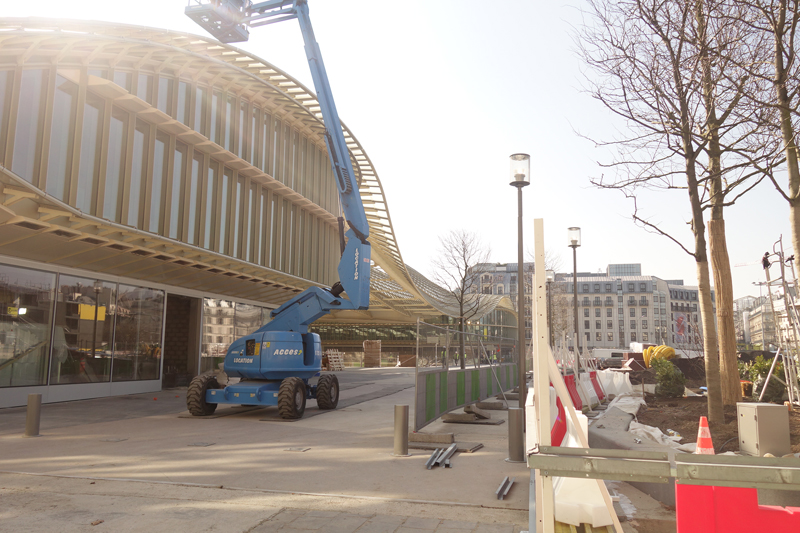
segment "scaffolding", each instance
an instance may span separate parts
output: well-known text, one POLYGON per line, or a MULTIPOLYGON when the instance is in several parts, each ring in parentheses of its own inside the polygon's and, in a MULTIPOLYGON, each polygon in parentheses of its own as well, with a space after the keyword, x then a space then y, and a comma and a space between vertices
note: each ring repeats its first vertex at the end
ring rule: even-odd
POLYGON ((781 237, 773 246, 773 252, 763 254, 762 263, 766 277, 770 309, 772 314, 778 346, 778 351, 774 358, 768 375, 761 392, 760 399, 762 399, 770 379, 774 377, 785 385, 789 401, 792 405, 800 406, 800 390, 798 390, 798 347, 800 340, 800 315, 797 308, 797 279, 794 267, 794 255, 786 257, 784 251, 781 237), (779 357, 783 359, 784 381, 772 374, 779 357), (770 277, 770 268, 773 264, 779 266, 779 276, 774 279, 770 277), (784 302, 783 309, 776 308, 774 291, 784 302))

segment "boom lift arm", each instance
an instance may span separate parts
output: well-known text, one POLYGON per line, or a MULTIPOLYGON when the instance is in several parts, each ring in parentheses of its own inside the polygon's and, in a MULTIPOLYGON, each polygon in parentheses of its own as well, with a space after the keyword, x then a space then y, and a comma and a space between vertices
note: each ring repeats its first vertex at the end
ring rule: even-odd
MULTIPOLYGON (((310 287, 272 312, 272 320, 253 333, 235 340, 229 347, 225 358, 224 369, 227 376, 243 378, 239 383, 230 384, 221 390, 215 374, 205 373, 194 378, 187 389, 187 407, 194 416, 202 416, 212 414, 219 403, 278 407, 280 416, 288 419, 302 417, 307 399, 316 399, 319 409, 335 409, 338 403, 339 385, 335 374, 320 375, 322 350, 319 335, 308 332, 308 326, 333 310, 363 310, 369 308, 370 260, 369 227, 342 129, 319 48, 309 18, 307 0, 271 0, 254 4, 249 0, 211 0, 205 3, 194 0, 196 4, 187 7, 185 13, 222 42, 247 41, 249 26, 259 26, 296 18, 299 22, 323 120, 326 141, 342 208, 350 228, 343 235, 347 238, 338 267, 339 281, 329 289, 310 287), (313 386, 309 380, 318 376, 320 380, 313 386)), ((340 242, 344 228, 339 218, 340 242)))
POLYGON ((256 27, 296 18, 299 22, 314 85, 316 90, 325 129, 325 138, 339 193, 342 208, 349 227, 345 234, 347 241, 338 268, 340 281, 328 290, 310 287, 272 312, 273 320, 258 331, 291 331, 306 333, 311 323, 333 310, 361 310, 369 308, 370 260, 369 228, 352 165, 319 47, 316 41, 309 16, 307 0, 270 0, 253 4, 250 0, 212 0, 211 3, 190 5, 184 10, 187 15, 222 42, 232 42, 248 40, 248 27, 256 27), (348 299, 340 297, 343 291, 348 299))

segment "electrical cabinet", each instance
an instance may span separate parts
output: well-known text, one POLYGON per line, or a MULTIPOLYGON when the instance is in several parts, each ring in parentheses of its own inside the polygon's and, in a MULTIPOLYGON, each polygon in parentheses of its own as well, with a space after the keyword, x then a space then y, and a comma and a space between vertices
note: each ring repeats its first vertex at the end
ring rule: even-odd
POLYGON ((757 456, 763 456, 767 453, 780 457, 791 452, 788 408, 783 405, 764 403, 753 403, 739 402, 737 406, 739 449, 742 454, 757 456))

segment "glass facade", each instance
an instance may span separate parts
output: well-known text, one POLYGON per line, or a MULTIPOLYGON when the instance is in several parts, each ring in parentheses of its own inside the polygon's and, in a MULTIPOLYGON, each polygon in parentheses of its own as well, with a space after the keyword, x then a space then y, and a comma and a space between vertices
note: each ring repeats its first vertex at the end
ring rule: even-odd
POLYGON ((120 283, 115 315, 116 319, 114 342, 114 352, 113 381, 146 380, 158 379, 160 370, 162 323, 165 306, 163 291, 121 284, 120 283))
POLYGON ((241 96, 239 90, 220 90, 166 69, 130 68, 88 68, 81 64, 45 68, 18 67, 0 70, 0 163, 52 196, 89 214, 326 284, 336 281, 337 247, 312 247, 311 228, 324 234, 323 241, 336 241, 337 229, 329 216, 322 216, 319 207, 333 215, 339 214, 338 197, 324 144, 298 129, 290 117, 280 119, 272 114, 269 100, 241 96), (217 144, 227 152, 207 149, 197 137, 179 136, 148 112, 138 112, 110 103, 94 77, 102 77, 217 144), (254 165, 262 176, 241 172, 248 165, 254 165), (297 193, 317 204, 308 209, 297 193), (272 231, 262 231, 255 221, 270 224, 272 231), (273 179, 281 184, 278 188, 265 182, 273 179), (312 262, 299 260, 300 256, 317 258, 312 262), (8 146, 13 147, 8 155, 1 152, 8 146))
POLYGON ((205 298, 203 305, 202 341, 201 354, 200 373, 217 369, 219 364, 223 362, 229 346, 235 339, 252 333, 269 321, 270 309, 226 300, 205 298))
POLYGON ((0 388, 9 387, 158 379, 160 374, 160 353, 164 312, 164 291, 69 275, 51 273, 0 264, 0 374, 0 388))
MULTIPOLYGON (((26 269, 0 265, 0 387, 43 385, 47 383, 48 360, 52 330, 52 312, 56 282, 55 274, 26 269)), ((56 338, 64 335, 56 332, 56 338)))

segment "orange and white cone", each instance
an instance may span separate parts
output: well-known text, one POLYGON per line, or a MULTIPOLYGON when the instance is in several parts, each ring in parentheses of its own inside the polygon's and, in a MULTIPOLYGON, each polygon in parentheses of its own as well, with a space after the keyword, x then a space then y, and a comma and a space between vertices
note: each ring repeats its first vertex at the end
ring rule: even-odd
POLYGON ((715 455, 715 453, 709 428, 707 418, 706 416, 701 416, 699 427, 695 454, 702 454, 715 455))

